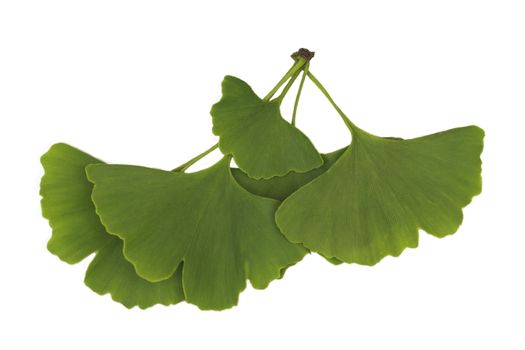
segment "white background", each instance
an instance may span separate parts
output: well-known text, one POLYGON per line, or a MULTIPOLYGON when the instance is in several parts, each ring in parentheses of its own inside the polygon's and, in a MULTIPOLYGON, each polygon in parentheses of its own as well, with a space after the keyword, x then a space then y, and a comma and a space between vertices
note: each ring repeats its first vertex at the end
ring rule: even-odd
MULTIPOLYGON (((0 79, 1 225, 0 348, 5 349, 206 349, 316 349, 525 349, 525 264, 523 123, 525 119, 525 13, 523 1, 210 1, 13 1, 0 2, 0 79), (246 79, 260 95, 265 95, 291 65, 290 52, 304 46, 318 52, 310 67, 353 121, 361 127, 378 135, 409 138, 459 126, 477 124, 487 131, 483 156, 483 193, 465 209, 465 219, 457 234, 440 240, 421 232, 420 248, 407 250, 400 258, 387 258, 373 268, 351 265, 335 267, 312 254, 264 291, 249 289, 241 295, 240 306, 223 312, 204 312, 189 304, 131 311, 83 286, 83 273, 90 259, 70 267, 45 250, 51 229, 40 215, 38 184, 43 171, 38 159, 54 142, 67 142, 107 161, 171 169, 217 142, 211 131, 210 105, 220 98, 220 82, 226 73, 246 79)), ((297 123, 323 153, 347 145, 351 139, 341 120, 318 91, 307 81, 297 123)), ((204 167, 220 157, 215 153, 193 169, 204 167)), ((282 110, 289 118, 293 89, 282 110)))

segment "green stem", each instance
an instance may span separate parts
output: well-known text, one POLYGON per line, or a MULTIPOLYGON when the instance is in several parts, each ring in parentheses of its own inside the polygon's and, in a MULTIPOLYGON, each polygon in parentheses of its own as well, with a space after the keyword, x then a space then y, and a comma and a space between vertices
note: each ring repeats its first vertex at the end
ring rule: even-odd
POLYGON ((191 159, 185 163, 176 168, 171 171, 175 172, 185 172, 188 168, 201 159, 213 151, 218 148, 219 144, 217 143, 202 153, 191 159))
POLYGON ((355 124, 353 124, 340 108, 337 105, 329 94, 328 92, 315 76, 309 71, 308 70, 307 75, 311 81, 315 84, 328 100, 341 117, 345 123, 352 133, 359 129, 355 124))
POLYGON ((306 63, 305 59, 301 57, 299 57, 294 64, 283 77, 276 85, 263 99, 263 101, 269 101, 273 96, 279 89, 289 78, 294 76, 296 72, 300 70, 306 63))
POLYGON ((295 81, 298 77, 301 71, 302 70, 299 70, 293 75, 285 86, 280 94, 280 95, 275 99, 279 101, 279 104, 283 103, 282 102, 282 101, 295 81))
POLYGON ((300 96, 302 91, 306 76, 307 76, 309 69, 309 61, 304 67, 302 76, 294 104, 294 105, 291 124, 295 126, 296 119, 296 115, 298 107, 300 96))

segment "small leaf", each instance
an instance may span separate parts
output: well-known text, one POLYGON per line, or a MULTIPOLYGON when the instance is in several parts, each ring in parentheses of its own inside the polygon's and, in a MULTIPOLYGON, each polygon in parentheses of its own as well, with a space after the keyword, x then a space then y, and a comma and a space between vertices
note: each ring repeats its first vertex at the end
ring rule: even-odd
POLYGON ((131 263, 124 258, 122 251, 123 248, 121 239, 108 235, 109 239, 107 244, 99 250, 87 269, 85 279, 85 284, 94 291, 102 296, 109 292, 114 300, 123 304, 128 308, 138 306, 142 309, 150 307, 156 304, 171 305, 184 300, 184 293, 182 287, 182 270, 181 266, 169 279, 153 283, 139 277, 136 273, 131 263))
POLYGON ((93 185, 86 179, 85 166, 91 164, 99 164, 103 162, 79 150, 68 145, 60 143, 54 145, 41 157, 45 172, 41 182, 42 208, 45 217, 49 220, 53 233, 48 245, 50 251, 68 263, 76 263, 93 253, 97 252, 86 273, 85 284, 99 294, 111 293, 113 299, 129 308, 136 306, 146 308, 158 303, 167 305, 178 303, 184 299, 181 280, 181 271, 177 271, 170 279, 157 283, 151 283, 139 277, 130 263, 124 259, 121 240, 107 233, 95 211, 91 196, 93 185))
POLYGON ((354 127, 352 144, 329 170, 295 192, 284 201, 276 213, 276 222, 283 233, 292 242, 301 243, 311 250, 346 262, 373 265, 388 255, 398 256, 407 247, 416 247, 418 243, 418 228, 438 237, 455 233, 462 221, 462 210, 481 189, 481 163, 480 156, 483 146, 483 130, 475 126, 468 126, 408 140, 377 137, 354 127))
POLYGON ((239 294, 245 287, 247 278, 257 289, 263 289, 274 279, 279 278, 283 269, 301 260, 307 251, 300 246, 288 242, 275 225, 274 216, 278 201, 253 195, 241 187, 232 176, 229 168, 230 158, 226 157, 212 167, 195 173, 177 173, 142 167, 121 165, 92 165, 87 167, 88 178, 95 184, 92 197, 102 221, 107 229, 124 240, 124 253, 127 259, 133 263, 138 274, 151 281, 161 281, 171 276, 183 261, 182 276, 186 300, 202 309, 225 309, 237 304, 239 294))
POLYGON ((283 119, 280 113, 280 104, 278 100, 266 102, 258 97, 246 82, 231 76, 225 76, 222 85, 222 99, 212 107, 211 112, 213 123, 213 132, 220 137, 219 146, 223 154, 232 154, 238 166, 251 177, 257 179, 284 175, 291 171, 302 173, 320 167, 323 161, 321 157, 309 139, 299 130, 283 119))

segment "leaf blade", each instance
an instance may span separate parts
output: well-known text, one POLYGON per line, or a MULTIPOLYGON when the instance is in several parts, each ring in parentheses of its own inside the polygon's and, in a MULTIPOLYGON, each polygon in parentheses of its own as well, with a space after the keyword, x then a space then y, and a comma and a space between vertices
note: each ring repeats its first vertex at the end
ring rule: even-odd
POLYGON ((191 174, 168 172, 156 169, 119 165, 92 165, 87 168, 88 178, 95 184, 92 197, 102 221, 108 230, 124 240, 124 255, 133 263, 138 274, 151 281, 162 281, 169 277, 180 263, 184 262, 182 277, 186 300, 202 309, 224 310, 237 304, 239 294, 246 286, 245 280, 249 279, 255 288, 264 288, 273 280, 280 277, 282 269, 301 260, 307 250, 287 241, 277 228, 273 219, 278 202, 253 195, 237 184, 230 172, 229 160, 226 156, 222 161, 207 169, 191 174))
POLYGON ((213 105, 211 111, 213 126, 213 133, 220 137, 219 146, 223 154, 232 154, 238 166, 246 172, 250 177, 258 179, 284 175, 292 171, 300 173, 306 172, 321 166, 323 161, 321 157, 311 142, 303 133, 283 119, 280 113, 278 101, 265 102, 257 96, 248 84, 237 78, 230 76, 226 76, 223 81, 222 86, 223 95, 220 101, 213 105))
POLYGON ((137 275, 131 263, 125 259, 122 253, 122 241, 116 237, 111 237, 108 243, 98 251, 95 257, 91 262, 86 272, 84 283, 92 290, 100 295, 110 294, 113 300, 122 304, 127 308, 132 308, 136 306, 142 309, 146 309, 157 304, 161 304, 167 306, 176 304, 184 300, 184 294, 181 281, 182 277, 181 273, 182 269, 181 267, 169 278, 163 281, 155 283, 148 282, 137 275))
POLYGON ((84 170, 86 164, 94 164, 102 162, 66 144, 59 143, 53 145, 40 159, 45 171, 40 183, 40 188, 42 215, 48 220, 52 230, 52 236, 48 243, 48 250, 65 262, 72 264, 79 262, 103 246, 106 242, 106 233, 97 216, 93 204, 89 199, 91 192, 92 185, 86 181, 84 170))
POLYGON ((454 233, 460 225, 462 218, 462 210, 481 189, 481 162, 479 158, 483 145, 483 130, 471 125, 410 140, 402 140, 377 137, 357 130, 352 144, 328 171, 294 193, 282 203, 276 214, 276 221, 281 230, 290 241, 303 244, 309 249, 346 262, 373 265, 388 255, 399 256, 406 247, 418 247, 418 227, 438 237, 454 233))
POLYGON ((124 257, 122 251, 122 242, 116 237, 109 235, 100 221, 91 200, 92 185, 86 178, 85 167, 90 164, 102 164, 101 161, 71 146, 62 143, 54 145, 41 157, 45 172, 41 182, 42 207, 44 215, 49 221, 53 230, 53 234, 48 245, 50 251, 64 261, 74 264, 95 253, 94 258, 86 271, 85 284, 98 294, 111 294, 113 300, 118 302, 129 308, 136 306, 144 309, 157 304, 172 305, 184 300, 180 270, 165 283, 151 283, 139 277, 135 272, 132 265, 124 257))

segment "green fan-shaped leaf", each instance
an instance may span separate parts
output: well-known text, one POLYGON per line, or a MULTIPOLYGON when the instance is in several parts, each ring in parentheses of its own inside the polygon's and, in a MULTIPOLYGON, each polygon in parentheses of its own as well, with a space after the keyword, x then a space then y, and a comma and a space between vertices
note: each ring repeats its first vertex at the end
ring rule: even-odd
POLYGON ((480 156, 483 146, 483 130, 475 126, 463 127, 409 140, 376 137, 354 126, 351 130, 353 135, 352 144, 326 172, 292 194, 282 203, 276 214, 276 222, 283 233, 290 241, 302 244, 313 251, 347 262, 373 265, 388 255, 398 256, 407 247, 416 247, 418 243, 418 228, 422 229, 435 236, 440 237, 454 233, 462 222, 462 210, 481 189, 481 163, 480 156))
POLYGON ((122 250, 122 241, 108 234, 97 215, 91 197, 93 185, 86 178, 85 167, 90 164, 98 164, 102 162, 79 150, 68 145, 60 143, 54 145, 41 158, 45 173, 41 182, 42 207, 43 215, 48 219, 53 231, 48 247, 51 252, 68 263, 76 263, 93 253, 97 253, 87 270, 85 281, 86 285, 99 294, 110 293, 113 299, 129 308, 136 306, 146 308, 158 303, 167 305, 178 303, 184 299, 181 280, 181 270, 177 271, 170 279, 157 283, 151 283, 139 277, 135 272, 132 264, 125 260, 122 250))
POLYGON ((108 236, 97 215, 90 197, 93 185, 86 179, 85 166, 89 164, 101 163, 101 161, 66 144, 59 143, 52 146, 40 159, 45 171, 40 184, 41 204, 43 216, 48 219, 52 230, 52 236, 48 243, 48 248, 50 252, 56 255, 65 262, 73 264, 78 262, 99 249, 107 243, 108 236))
POLYGON ((240 186, 233 177, 229 169, 230 158, 226 157, 212 167, 195 173, 177 173, 135 166, 98 164, 87 167, 88 178, 95 184, 92 198, 103 223, 109 232, 118 236, 124 240, 124 253, 127 259, 133 263, 138 274, 151 281, 160 281, 170 277, 183 261, 182 277, 186 300, 203 309, 224 309, 237 304, 239 294, 245 287, 248 278, 255 288, 264 289, 272 280, 279 278, 284 268, 301 260, 307 251, 300 246, 288 242, 275 225, 274 216, 278 201, 253 195, 240 186))
POLYGON ((320 167, 323 161, 321 157, 309 139, 299 130, 283 119, 280 113, 280 104, 278 100, 268 102, 261 99, 255 94, 248 84, 237 78, 227 75, 222 82, 222 99, 212 107, 211 112, 213 123, 213 132, 220 137, 219 146, 223 154, 232 154, 238 166, 251 177, 257 179, 284 175, 291 171, 301 173, 320 167))
POLYGON ((184 300, 184 293, 182 287, 182 266, 168 279, 158 282, 153 283, 139 277, 136 273, 131 263, 125 259, 122 251, 123 247, 122 242, 118 237, 107 235, 109 238, 107 244, 99 250, 87 269, 85 279, 85 284, 98 294, 102 295, 110 293, 113 299, 129 308, 137 306, 143 309, 150 307, 156 304, 171 305, 184 300))
MULTIPOLYGON (((322 166, 305 173, 298 173, 292 172, 280 177, 275 177, 268 179, 253 179, 248 176, 238 168, 232 168, 232 173, 239 184, 252 193, 264 197, 273 198, 281 202, 298 189, 328 170, 343 153, 346 149, 346 147, 330 153, 321 155, 324 161, 322 166)), ((321 254, 327 261, 337 266, 343 262, 335 258, 326 257, 321 254)))

